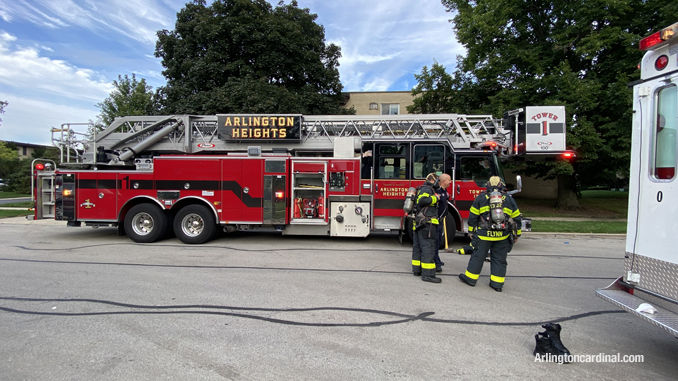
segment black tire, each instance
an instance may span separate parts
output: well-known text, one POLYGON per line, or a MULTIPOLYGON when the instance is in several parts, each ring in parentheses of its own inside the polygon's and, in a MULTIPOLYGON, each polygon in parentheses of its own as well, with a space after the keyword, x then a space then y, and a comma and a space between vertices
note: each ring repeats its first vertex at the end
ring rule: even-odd
POLYGON ((215 217, 212 211, 204 205, 189 205, 179 210, 174 219, 173 226, 175 235, 183 242, 187 244, 199 244, 204 243, 213 238, 216 232, 217 228, 215 217))
MULTIPOLYGON (((447 237, 448 247, 450 247, 456 235, 456 223, 452 215, 448 213, 445 218, 445 226, 447 230, 447 237)), ((439 249, 445 249, 445 242, 444 237, 441 240, 439 249)))
POLYGON ((125 232, 134 242, 141 243, 149 243, 154 242, 164 237, 166 233, 168 225, 168 221, 167 216, 163 210, 158 206, 153 204, 140 204, 131 208, 126 215, 124 222, 125 232))

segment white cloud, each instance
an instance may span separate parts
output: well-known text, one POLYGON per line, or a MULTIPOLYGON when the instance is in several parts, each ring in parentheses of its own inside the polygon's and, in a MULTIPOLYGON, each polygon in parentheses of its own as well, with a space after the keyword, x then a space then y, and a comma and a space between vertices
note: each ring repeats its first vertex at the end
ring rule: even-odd
POLYGON ((0 40, 8 42, 12 42, 17 40, 17 38, 16 37, 5 32, 2 32, 0 35, 0 40))
POLYGON ((76 67, 62 60, 54 60, 40 55, 37 49, 30 47, 16 47, 9 43, 16 40, 13 36, 4 33, 0 39, 0 83, 23 91, 30 90, 36 93, 41 91, 60 96, 78 100, 87 100, 93 102, 97 102, 107 97, 113 88, 109 81, 103 78, 94 78, 98 76, 93 70, 76 67))
POLYGON ((99 35, 124 36, 147 45, 154 45, 156 40, 155 32, 160 29, 170 29, 174 24, 176 10, 183 6, 183 2, 175 1, 172 8, 169 8, 164 0, 161 5, 155 0, 140 1, 136 0, 83 1, 71 0, 36 0, 30 1, 0 0, 0 16, 7 22, 17 19, 23 19, 35 24, 54 29, 77 26, 99 35))
MULTIPOLYGON (((0 93, 0 99, 6 100, 10 103, 5 108, 5 114, 2 114, 0 126, 0 140, 51 145, 51 127, 58 127, 65 123, 84 123, 96 118, 98 111, 93 107, 89 108, 64 105, 20 97, 6 93, 0 93)), ((82 126, 78 131, 85 132, 86 127, 82 126)))
POLYGON ((346 0, 339 2, 332 2, 308 0, 299 0, 300 7, 307 7, 319 16, 317 21, 326 28, 326 40, 342 47, 342 56, 339 69, 345 91, 365 91, 410 90, 410 83, 403 78, 420 72, 424 65, 431 66, 434 58, 445 67, 454 68, 457 55, 464 54, 463 48, 457 43, 449 20, 450 16, 438 0, 374 0, 367 2, 360 0, 346 0))

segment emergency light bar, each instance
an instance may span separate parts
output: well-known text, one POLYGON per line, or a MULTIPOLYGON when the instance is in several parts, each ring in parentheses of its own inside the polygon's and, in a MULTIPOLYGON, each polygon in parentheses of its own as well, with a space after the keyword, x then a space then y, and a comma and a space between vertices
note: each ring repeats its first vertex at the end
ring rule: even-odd
POLYGON ((663 45, 669 40, 675 37, 678 33, 678 23, 676 23, 655 33, 649 36, 642 39, 639 44, 639 48, 643 51, 663 45))

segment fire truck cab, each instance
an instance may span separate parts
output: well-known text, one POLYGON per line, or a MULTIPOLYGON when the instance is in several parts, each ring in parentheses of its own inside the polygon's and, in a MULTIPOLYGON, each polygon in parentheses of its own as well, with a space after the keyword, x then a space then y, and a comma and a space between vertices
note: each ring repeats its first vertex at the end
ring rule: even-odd
POLYGON ((506 114, 503 120, 486 115, 439 114, 433 115, 326 116, 280 115, 181 115, 122 117, 96 135, 79 134, 70 123, 52 130, 52 140, 62 153, 61 164, 45 167, 35 172, 36 218, 52 218, 65 221, 71 226, 116 226, 136 242, 154 242, 172 232, 184 243, 203 243, 212 238, 219 228, 227 231, 264 229, 280 231, 284 234, 364 237, 374 231, 394 231, 412 234, 402 207, 408 188, 420 185, 428 173, 448 173, 453 181, 448 191, 452 197, 445 222, 450 240, 459 232, 467 232, 468 211, 474 198, 485 189, 485 182, 493 175, 502 176, 501 161, 516 155, 554 156, 565 150, 565 107, 549 107, 528 107, 506 114))
POLYGON ((675 237, 676 217, 678 210, 678 188, 676 174, 678 143, 678 23, 640 40, 640 49, 646 52, 640 65, 641 79, 633 83, 633 123, 627 233, 624 272, 622 276, 606 288, 597 291, 598 296, 637 316, 666 330, 678 337, 678 253, 671 243, 675 237))

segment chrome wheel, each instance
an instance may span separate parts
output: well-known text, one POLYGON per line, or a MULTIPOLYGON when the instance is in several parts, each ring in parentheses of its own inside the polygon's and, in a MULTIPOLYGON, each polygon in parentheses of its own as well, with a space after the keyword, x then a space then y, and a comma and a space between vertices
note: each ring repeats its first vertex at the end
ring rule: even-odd
POLYGON ((205 227, 205 222, 203 218, 198 214, 194 213, 190 213, 183 217, 181 221, 181 228, 183 233, 188 237, 196 237, 200 235, 203 231, 205 227))
POLYGON ((145 236, 151 234, 154 228, 154 221, 152 216, 144 212, 142 212, 135 215, 132 220, 132 228, 135 233, 140 236, 145 236))

